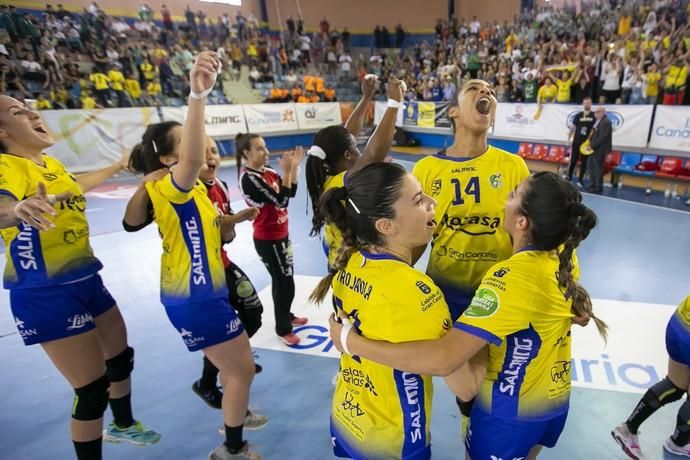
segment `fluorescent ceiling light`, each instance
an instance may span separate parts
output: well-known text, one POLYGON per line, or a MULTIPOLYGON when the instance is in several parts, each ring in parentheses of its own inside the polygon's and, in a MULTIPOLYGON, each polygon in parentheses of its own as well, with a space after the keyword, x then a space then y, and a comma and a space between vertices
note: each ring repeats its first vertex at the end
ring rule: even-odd
POLYGON ((200 0, 201 2, 212 3, 217 3, 235 6, 241 6, 242 1, 240 0, 200 0))

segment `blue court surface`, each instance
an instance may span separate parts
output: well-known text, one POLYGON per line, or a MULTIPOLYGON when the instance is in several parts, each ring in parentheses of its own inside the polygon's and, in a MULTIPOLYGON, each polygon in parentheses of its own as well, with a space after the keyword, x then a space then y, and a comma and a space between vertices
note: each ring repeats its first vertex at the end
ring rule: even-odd
MULTIPOLYGON (((579 251, 583 282, 595 300, 595 312, 611 326, 609 344, 605 346, 593 326, 574 329, 572 378, 574 385, 569 418, 558 445, 541 453, 543 459, 626 459, 609 435, 610 430, 626 418, 647 386, 666 375, 665 326, 674 308, 690 291, 690 214, 678 200, 670 203, 657 193, 651 197, 625 189, 605 191, 613 196, 586 195, 585 202, 597 212, 601 222, 579 251)), ((133 235, 121 230, 124 207, 137 182, 131 176, 111 181, 88 195, 88 210, 94 250, 105 266, 101 276, 118 302, 128 327, 130 344, 136 349, 133 398, 136 418, 163 434, 160 443, 150 447, 104 444, 105 459, 203 459, 223 440, 217 430, 222 423, 221 413, 206 406, 190 389, 201 372, 202 354, 188 352, 159 304, 160 240, 155 226, 133 235)), ((317 281, 325 274, 326 263, 319 240, 307 237, 311 226, 303 177, 297 197, 290 204, 290 232, 294 248, 297 291, 293 312, 310 317, 310 323, 297 331, 303 339, 298 349, 288 349, 274 337, 269 277, 253 248, 250 223, 240 224, 237 238, 230 246, 230 258, 243 268, 260 291, 265 308, 263 329, 251 340, 264 372, 256 377, 252 387, 251 408, 270 417, 270 423, 262 431, 246 431, 246 437, 266 459, 299 459, 316 460, 332 458, 328 422, 338 355, 330 344, 326 327, 329 308, 310 305, 305 300, 317 281)), ((68 422, 73 393, 38 345, 25 348, 11 318, 7 290, 0 292, 0 459, 52 460, 73 458, 68 422)), ((465 458, 460 436, 460 419, 453 397, 440 378, 436 380, 432 428, 434 460, 465 458)), ((649 459, 674 458, 663 452, 661 446, 674 427, 679 402, 662 409, 641 428, 641 445, 649 459)), ((236 187, 236 168, 226 167, 219 174, 232 186, 235 211, 245 206, 236 187)), ((398 160, 411 168, 414 157, 400 156, 398 160)), ((418 264, 423 270, 426 258, 418 264)))

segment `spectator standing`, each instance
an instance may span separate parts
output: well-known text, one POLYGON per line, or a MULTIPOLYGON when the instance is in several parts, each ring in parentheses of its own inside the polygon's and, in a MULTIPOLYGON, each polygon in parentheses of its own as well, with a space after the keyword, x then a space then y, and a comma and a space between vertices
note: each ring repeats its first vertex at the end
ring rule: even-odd
POLYGON ((587 190, 594 193, 603 193, 603 187, 604 165, 606 155, 612 151, 612 125, 608 118, 604 106, 599 106, 595 112, 596 122, 595 122, 591 140, 591 146, 594 151, 589 161, 589 171, 591 183, 587 190))

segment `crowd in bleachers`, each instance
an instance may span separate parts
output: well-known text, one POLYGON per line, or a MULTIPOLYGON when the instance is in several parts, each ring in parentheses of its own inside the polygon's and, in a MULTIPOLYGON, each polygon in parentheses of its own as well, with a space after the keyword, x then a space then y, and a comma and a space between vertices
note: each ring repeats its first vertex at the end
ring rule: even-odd
MULTIPOLYGON (((4 3, 0 8, 0 92, 27 99, 36 99, 38 109, 70 108, 119 107, 168 104, 177 106, 188 92, 186 73, 190 70, 195 54, 204 49, 218 50, 225 65, 223 71, 226 78, 238 79, 240 66, 247 43, 259 39, 258 22, 253 14, 246 18, 239 13, 233 19, 226 13, 215 22, 203 12, 185 11, 186 22, 174 23, 170 11, 163 4, 161 10, 162 22, 154 22, 152 9, 146 4, 141 7, 138 18, 121 18, 109 16, 95 2, 78 14, 67 11, 59 4, 55 10, 50 4, 42 13, 28 14, 4 3)), ((210 98, 212 103, 229 103, 222 90, 223 78, 210 98)))
POLYGON ((407 81, 407 100, 438 101, 450 100, 457 85, 471 78, 482 78, 494 84, 499 102, 580 103, 584 97, 590 96, 597 102, 631 104, 652 103, 689 104, 688 94, 685 90, 690 66, 690 29, 687 24, 690 10, 687 0, 633 0, 624 2, 610 1, 583 2, 581 12, 569 7, 559 10, 547 7, 519 16, 511 23, 488 22, 482 24, 475 18, 468 23, 463 19, 439 20, 436 26, 435 43, 423 43, 401 53, 376 53, 370 59, 368 70, 385 78, 392 74, 407 81))
MULTIPOLYGON (((199 49, 217 49, 222 56, 224 78, 238 80, 242 64, 249 66, 249 82, 268 101, 310 102, 357 99, 358 81, 370 72, 386 80, 391 74, 407 82, 406 100, 448 102, 458 86, 471 78, 482 78, 494 84, 500 102, 579 103, 588 95, 598 102, 632 104, 643 103, 688 104, 690 93, 685 91, 690 63, 689 0, 613 0, 609 1, 583 1, 580 11, 568 6, 558 10, 548 7, 524 13, 511 22, 480 22, 477 18, 437 20, 434 39, 408 46, 409 39, 401 24, 391 34, 386 27, 375 27, 369 51, 351 54, 349 30, 334 30, 324 16, 316 33, 306 33, 303 21, 288 18, 280 35, 261 29, 255 15, 222 15, 215 20, 186 8, 184 22, 173 23, 172 12, 162 5, 160 13, 162 21, 154 22, 151 7, 143 4, 136 19, 109 17, 95 3, 77 14, 49 5, 41 14, 24 14, 4 4, 0 13, 0 91, 37 100, 38 108, 86 108, 167 104, 180 105, 187 91, 185 75, 199 49)), ((228 103, 221 77, 211 102, 228 103)))

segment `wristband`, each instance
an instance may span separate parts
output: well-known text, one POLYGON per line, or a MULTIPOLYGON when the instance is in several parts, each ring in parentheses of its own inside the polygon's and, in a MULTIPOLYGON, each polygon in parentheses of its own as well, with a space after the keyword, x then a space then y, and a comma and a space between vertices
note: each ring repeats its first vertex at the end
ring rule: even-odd
POLYGON ((387 108, 393 108, 397 109, 401 107, 401 102, 389 98, 387 104, 387 108))
POLYGON ((212 91, 215 85, 210 88, 204 91, 199 93, 195 92, 190 89, 190 92, 189 97, 193 99, 200 100, 202 100, 206 98, 212 91))
POLYGON ((342 327, 341 331, 340 338, 341 345, 345 354, 350 355, 351 354, 347 346, 347 338, 349 334, 353 327, 349 319, 345 319, 342 323, 342 327))

